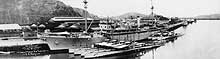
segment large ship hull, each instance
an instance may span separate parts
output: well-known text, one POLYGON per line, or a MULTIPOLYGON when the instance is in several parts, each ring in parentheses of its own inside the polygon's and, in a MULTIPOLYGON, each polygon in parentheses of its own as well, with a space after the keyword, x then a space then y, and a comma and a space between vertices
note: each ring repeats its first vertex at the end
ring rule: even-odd
MULTIPOLYGON (((78 38, 62 37, 43 37, 46 38, 46 42, 48 42, 48 44, 51 50, 64 49, 82 48, 85 47, 93 47, 91 46, 95 43, 105 41, 103 40, 107 37, 103 37, 87 38, 78 38)), ((182 22, 180 22, 175 24, 169 25, 166 29, 150 30, 145 30, 133 32, 117 33, 107 34, 110 39, 115 39, 121 41, 135 41, 145 39, 150 36, 150 35, 158 32, 162 30, 170 30, 168 31, 174 30, 178 28, 182 25, 182 22)))
POLYGON ((92 44, 99 42, 102 42, 104 39, 104 37, 90 38, 67 38, 69 37, 65 38, 59 37, 60 38, 54 37, 44 37, 46 38, 46 42, 47 42, 51 50, 67 49, 71 49, 76 48, 85 47, 89 48, 87 47, 92 47, 92 44))
POLYGON ((115 39, 121 41, 134 41, 146 38, 150 35, 157 32, 158 31, 137 31, 139 32, 135 32, 126 34, 109 34, 109 36, 111 39, 115 39))
POLYGON ((172 31, 182 26, 184 22, 181 22, 167 26, 167 28, 158 29, 152 30, 152 29, 140 31, 131 32, 121 33, 109 33, 108 36, 112 39, 114 39, 122 41, 136 41, 140 40, 145 39, 151 35, 160 31, 172 31))

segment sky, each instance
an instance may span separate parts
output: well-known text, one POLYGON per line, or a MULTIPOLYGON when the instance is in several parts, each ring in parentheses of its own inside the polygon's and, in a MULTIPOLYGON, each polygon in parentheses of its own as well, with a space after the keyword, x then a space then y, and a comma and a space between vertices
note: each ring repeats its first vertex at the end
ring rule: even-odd
MULTIPOLYGON (((153 0, 153 4, 155 8, 154 12, 157 14, 166 16, 171 17, 191 17, 200 15, 204 15, 215 14, 220 13, 220 0, 153 0)), ((88 8, 87 10, 91 13, 96 14, 96 15, 105 17, 108 16, 118 16, 125 13, 132 12, 136 12, 144 14, 149 14, 151 13, 150 6, 151 8, 151 4, 150 0, 87 0, 88 2, 88 8)), ((66 4, 72 6, 72 7, 83 8, 83 0, 59 0, 62 1, 66 4)))

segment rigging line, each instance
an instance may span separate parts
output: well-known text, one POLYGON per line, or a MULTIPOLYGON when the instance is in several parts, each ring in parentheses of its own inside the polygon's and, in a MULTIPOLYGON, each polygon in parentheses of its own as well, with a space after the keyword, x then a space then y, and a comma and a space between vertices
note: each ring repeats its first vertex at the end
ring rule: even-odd
POLYGON ((86 30, 87 32, 88 30, 91 26, 94 21, 94 18, 86 30))

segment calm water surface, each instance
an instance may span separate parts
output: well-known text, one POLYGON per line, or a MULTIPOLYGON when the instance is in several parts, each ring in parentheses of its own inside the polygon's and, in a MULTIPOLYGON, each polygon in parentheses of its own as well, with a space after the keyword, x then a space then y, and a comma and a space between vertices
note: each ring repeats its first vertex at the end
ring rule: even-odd
POLYGON ((185 34, 185 35, 181 37, 180 37, 173 43, 169 43, 164 46, 163 46, 156 50, 154 54, 150 53, 148 53, 141 57, 141 59, 220 59, 220 21, 218 20, 203 20, 201 21, 197 21, 197 23, 195 23, 186 27, 187 28, 181 28, 176 30, 176 32, 186 33, 185 34))
MULTIPOLYGON (((197 21, 197 23, 195 23, 186 27, 182 27, 176 30, 176 32, 184 33, 184 36, 178 38, 175 42, 171 43, 168 43, 164 46, 158 48, 154 51, 144 51, 147 53, 140 57, 136 57, 135 58, 136 54, 131 54, 119 56, 117 56, 106 58, 101 58, 104 59, 220 59, 220 21, 216 20, 204 20, 202 21, 197 21)), ((57 54, 55 55, 34 56, 29 56, 31 57, 23 56, 10 56, 0 55, 0 59, 69 59, 69 58, 68 54, 57 54)))

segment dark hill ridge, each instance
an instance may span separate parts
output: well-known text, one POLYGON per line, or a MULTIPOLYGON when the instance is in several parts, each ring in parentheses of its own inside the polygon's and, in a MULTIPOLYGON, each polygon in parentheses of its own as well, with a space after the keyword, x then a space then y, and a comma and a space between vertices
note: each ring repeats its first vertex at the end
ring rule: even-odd
POLYGON ((136 17, 138 16, 143 17, 147 15, 135 12, 128 12, 130 13, 126 13, 115 17, 123 18, 127 18, 136 17))
MULTIPOLYGON (((78 8, 73 8, 64 4, 63 2, 56 0, 0 0, 0 23, 14 23, 25 24, 30 23, 43 22, 48 21, 51 17, 60 16, 72 16, 79 17, 84 16, 84 14, 85 10, 78 8)), ((90 14, 89 13, 89 17, 96 17, 96 15, 90 14)))
POLYGON ((140 19, 145 20, 154 20, 154 17, 159 18, 161 20, 170 20, 168 18, 161 15, 157 15, 157 13, 155 16, 142 14, 140 13, 134 12, 131 12, 123 14, 119 16, 116 17, 123 18, 130 18, 128 19, 132 18, 136 18, 138 16, 143 17, 140 19))
POLYGON ((220 14, 212 14, 208 15, 200 15, 196 17, 200 18, 220 18, 220 14))

